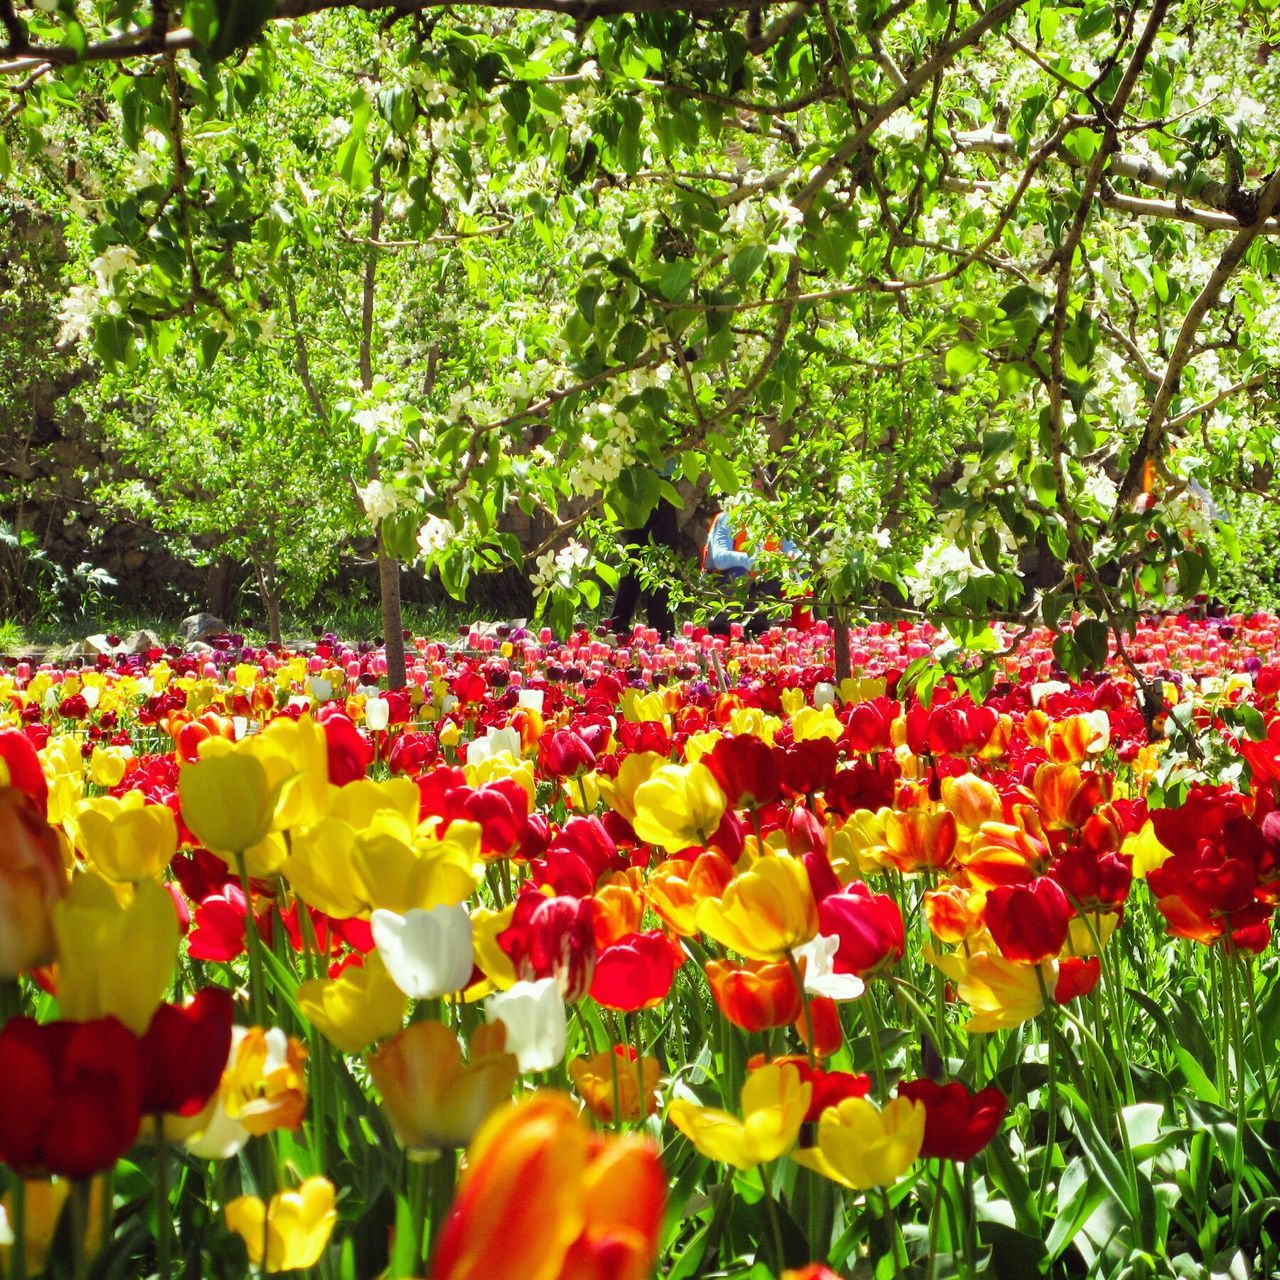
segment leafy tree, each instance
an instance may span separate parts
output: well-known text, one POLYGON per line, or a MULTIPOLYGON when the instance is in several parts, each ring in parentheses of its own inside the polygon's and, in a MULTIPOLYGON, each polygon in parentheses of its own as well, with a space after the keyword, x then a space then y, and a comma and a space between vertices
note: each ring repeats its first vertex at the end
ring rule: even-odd
MULTIPOLYGON (((805 530, 816 596, 846 611, 914 604, 957 623, 995 611, 1057 627, 1079 607, 1117 626, 1150 604, 1196 592, 1216 573, 1202 492, 1261 483, 1274 459, 1280 130, 1264 107, 1280 86, 1266 5, 1028 0, 756 4, 611 0, 592 6, 388 7, 387 20, 347 9, 306 18, 310 3, 222 6, 193 4, 180 30, 166 9, 121 14, 125 35, 82 29, 63 10, 12 12, 9 71, 23 78, 8 131, 23 182, 49 202, 66 192, 48 149, 94 139, 81 262, 131 255, 105 291, 80 274, 68 314, 102 359, 128 365, 193 344, 209 363, 271 312, 293 339, 295 372, 315 385, 315 420, 351 419, 368 442, 382 545, 399 558, 421 554, 459 594, 474 574, 527 554, 548 609, 561 621, 610 582, 613 539, 665 494, 664 460, 676 457, 681 476, 732 499, 765 449, 784 482, 748 504, 761 525, 805 530), (522 548, 507 523, 514 510, 543 520, 547 537, 522 548), (1039 560, 1036 592, 1024 590, 1028 555, 1039 560)), ((1059 643, 1067 666, 1097 658, 1088 629, 1059 643)))

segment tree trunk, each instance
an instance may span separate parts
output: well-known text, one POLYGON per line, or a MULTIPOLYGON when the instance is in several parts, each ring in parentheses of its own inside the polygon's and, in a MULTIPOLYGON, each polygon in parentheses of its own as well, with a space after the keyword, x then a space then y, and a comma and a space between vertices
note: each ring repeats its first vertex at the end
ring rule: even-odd
POLYGON ((256 573, 260 596, 267 618, 269 643, 279 644, 281 640, 280 595, 274 565, 273 564, 269 573, 259 559, 255 558, 253 562, 256 573))
POLYGON ((227 556, 219 555, 209 566, 206 589, 207 612, 220 619, 227 620, 231 601, 231 562, 227 556))
POLYGON ((850 652, 850 636, 848 624, 842 610, 837 608, 832 614, 832 624, 834 651, 834 677, 838 686, 844 679, 851 677, 850 652))
POLYGON ((280 599, 276 593, 267 596, 264 602, 266 608, 268 623, 269 641, 278 645, 281 641, 280 599))
POLYGON ((386 553, 379 533, 378 556, 378 566, 388 683, 390 689, 404 688, 406 682, 406 666, 400 593, 400 567, 397 561, 386 553))
MULTIPOLYGON (((398 562, 388 555, 378 526, 375 530, 377 541, 378 569, 382 622, 389 689, 400 689, 407 684, 400 593, 400 575, 398 562)), ((383 222, 383 201, 379 178, 374 176, 380 186, 371 211, 370 224, 370 244, 365 265, 362 294, 361 336, 359 358, 361 386, 367 393, 373 386, 372 349, 377 263, 377 242, 383 222)), ((379 473, 376 455, 369 459, 369 479, 376 479, 379 473)))

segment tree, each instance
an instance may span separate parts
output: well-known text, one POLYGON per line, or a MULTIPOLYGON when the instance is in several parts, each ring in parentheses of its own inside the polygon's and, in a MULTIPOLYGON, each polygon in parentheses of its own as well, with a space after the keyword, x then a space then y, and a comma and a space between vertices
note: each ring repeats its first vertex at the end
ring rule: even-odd
MULTIPOLYGON (((84 132, 83 105, 96 100, 127 151, 144 151, 148 128, 165 135, 171 175, 91 216, 98 245, 127 245, 138 258, 113 311, 86 300, 86 327, 104 359, 134 353, 251 322, 264 305, 251 281, 337 272, 353 248, 374 263, 376 317, 403 305, 402 287, 438 289, 392 326, 374 319, 384 344, 348 403, 376 446, 385 548, 406 559, 419 548, 454 592, 498 561, 530 555, 550 609, 561 621, 609 580, 610 541, 664 494, 663 460, 675 455, 683 476, 732 497, 767 439, 788 480, 784 500, 749 502, 759 521, 804 526, 818 545, 816 592, 842 609, 918 604, 959 622, 994 610, 1056 626, 1076 606, 1118 625, 1151 602, 1196 591, 1214 572, 1190 486, 1264 485, 1274 451, 1280 133, 1263 108, 1280 78, 1260 6, 1206 10, 1200 3, 895 3, 751 5, 610 0, 588 9, 546 3, 453 10, 396 4, 385 21, 350 11, 313 16, 286 2, 237 27, 210 5, 186 32, 157 19, 111 42, 90 32, 79 63, 59 53, 39 75, 13 23, 7 24, 23 108, 11 124, 15 154, 84 132), (515 508, 550 522, 542 545, 518 547, 502 521, 515 508), (1020 553, 1041 548, 1044 586, 1024 599, 1020 553), (91 64, 128 61, 127 79, 91 64)), ((27 43, 67 38, 64 17, 31 13, 27 43)), ((1059 654, 1071 666, 1097 657, 1089 630, 1084 647, 1064 632, 1059 654)))

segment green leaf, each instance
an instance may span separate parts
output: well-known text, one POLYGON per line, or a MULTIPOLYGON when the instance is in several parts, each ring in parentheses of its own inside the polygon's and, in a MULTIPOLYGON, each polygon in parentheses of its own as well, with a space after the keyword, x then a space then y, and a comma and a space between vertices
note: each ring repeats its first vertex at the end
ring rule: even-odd
POLYGON ((1109 627, 1099 620, 1086 618, 1081 620, 1075 628, 1074 640, 1089 667, 1100 669, 1104 666, 1108 655, 1109 627))
POLYGON ((948 376, 955 381, 962 380, 974 372, 986 361, 979 344, 972 342, 963 342, 951 347, 945 358, 945 369, 948 376))
POLYGON ((737 252, 729 263, 729 273, 735 283, 744 288, 764 263, 767 256, 767 247, 759 244, 752 244, 744 247, 737 252))
POLYGON ((690 260, 682 258, 670 263, 663 272, 658 282, 659 293, 669 301, 680 301, 686 296, 693 277, 693 266, 690 260))

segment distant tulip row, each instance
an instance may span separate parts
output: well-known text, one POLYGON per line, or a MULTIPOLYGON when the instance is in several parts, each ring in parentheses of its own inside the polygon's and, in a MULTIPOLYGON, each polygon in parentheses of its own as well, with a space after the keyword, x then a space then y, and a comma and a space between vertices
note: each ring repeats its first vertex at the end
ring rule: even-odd
POLYGON ((420 641, 407 691, 378 688, 378 651, 325 637, 309 655, 220 643, 209 657, 160 652, 68 670, 19 664, 0 674, 0 1155, 8 1169, 0 1243, 10 1275, 88 1271, 94 1255, 160 1276, 316 1269, 319 1276, 620 1277, 755 1265, 830 1277, 870 1254, 890 1273, 975 1274, 989 1239, 974 1196, 1015 1205, 1011 1166, 1027 1165, 1019 1211, 1051 1226, 1070 1162, 1094 1156, 1085 1115, 1138 1201, 1143 1174, 1129 1124, 1169 1043, 1130 1035, 1141 1017, 1163 1018, 1153 974, 1202 993, 1222 1034, 1193 1066, 1243 1131, 1272 1095, 1264 954, 1280 895, 1280 623, 1261 615, 1206 623, 1153 619, 1104 670, 1072 682, 1054 667, 1047 635, 1012 638, 978 704, 960 674, 914 683, 944 638, 926 627, 874 627, 853 637, 858 674, 837 684, 825 628, 726 641, 691 631, 665 646, 639 632, 619 648, 591 636, 473 635, 465 652, 420 641))

